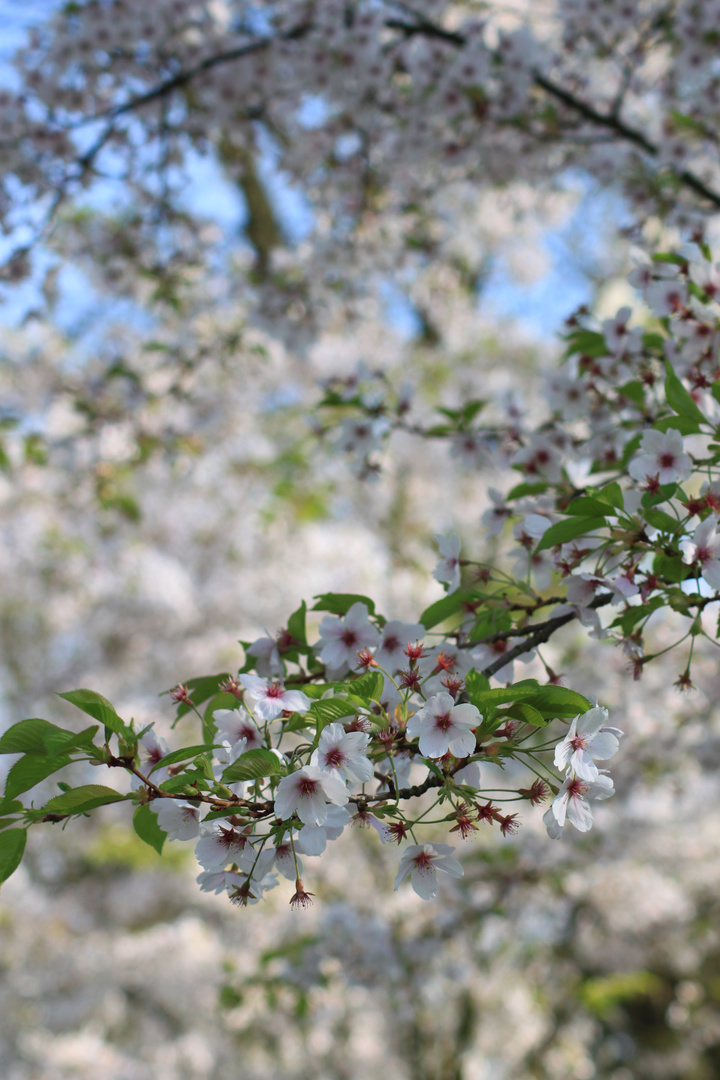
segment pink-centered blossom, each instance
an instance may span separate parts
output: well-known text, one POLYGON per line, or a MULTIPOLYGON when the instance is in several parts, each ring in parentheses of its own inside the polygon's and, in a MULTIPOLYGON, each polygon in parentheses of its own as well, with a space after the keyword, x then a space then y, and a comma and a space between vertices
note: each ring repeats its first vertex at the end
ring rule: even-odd
POLYGON ((408 658, 405 653, 405 649, 409 643, 414 643, 423 639, 426 632, 425 627, 421 624, 407 624, 399 620, 390 620, 383 627, 377 649, 374 656, 376 663, 386 672, 393 673, 406 666, 408 658))
POLYGON ((692 459, 685 453, 682 434, 674 428, 669 428, 665 433, 652 429, 643 434, 638 453, 631 460, 628 470, 631 477, 639 482, 646 482, 657 477, 660 485, 684 481, 692 474, 692 459))
POLYGON ((439 758, 448 752, 459 758, 470 756, 475 751, 476 741, 473 729, 481 722, 482 717, 475 705, 467 703, 457 705, 450 694, 440 693, 430 698, 424 707, 411 717, 407 725, 407 734, 410 739, 419 738, 419 750, 425 757, 439 758))
POLYGON ((453 532, 448 538, 438 533, 435 537, 441 557, 433 572, 433 576, 437 581, 448 584, 447 593, 450 594, 457 590, 460 584, 460 561, 459 556, 461 544, 459 537, 453 532))
POLYGON ((405 849, 401 857, 395 884, 395 890, 409 874, 412 888, 422 899, 429 900, 436 896, 438 884, 437 871, 442 871, 455 878, 461 878, 464 873, 461 863, 450 854, 455 850, 451 845, 440 843, 427 843, 423 845, 411 845, 405 849))
POLYGON ((363 783, 373 778, 373 765, 367 758, 366 753, 370 738, 369 734, 361 731, 346 732, 340 723, 331 723, 324 728, 320 736, 318 745, 311 758, 310 764, 344 780, 353 780, 363 783))
POLYGON ((717 532, 718 517, 712 513, 696 527, 692 541, 686 540, 681 543, 684 561, 689 564, 696 562, 700 564, 702 577, 712 589, 720 590, 720 536, 717 532))
POLYGON ((555 767, 563 771, 569 768, 579 779, 587 781, 596 781, 599 773, 593 759, 607 760, 617 752, 619 744, 618 735, 622 734, 615 728, 609 729, 605 727, 608 717, 607 708, 595 707, 573 719, 565 737, 556 747, 554 763, 555 767))
POLYGON ((217 731, 218 740, 222 742, 226 741, 232 746, 244 739, 246 740, 245 750, 261 748, 264 744, 264 737, 254 720, 242 705, 234 709, 218 709, 213 713, 217 731))
POLYGON ((589 831, 593 822, 593 815, 589 800, 599 800, 609 798, 614 792, 613 782, 609 776, 599 772, 597 779, 593 781, 585 780, 570 772, 544 818, 545 823, 552 838, 557 838, 568 819, 580 832, 589 831), (545 819, 552 813, 554 824, 545 819))
POLYGON ((311 700, 301 691, 284 689, 283 684, 277 680, 269 682, 257 676, 242 673, 238 678, 248 693, 256 701, 252 709, 259 718, 269 721, 274 719, 283 712, 306 712, 311 704, 311 700))
POLYGON ((344 782, 313 764, 302 768, 283 778, 278 786, 275 796, 275 814, 284 821, 290 819, 295 812, 305 825, 323 825, 326 821, 329 803, 342 806, 348 802, 348 794, 344 782))
POLYGON ((380 637, 379 631, 369 621, 369 611, 367 605, 359 601, 352 605, 344 617, 334 616, 327 616, 322 619, 320 626, 319 658, 329 669, 342 673, 348 669, 356 667, 358 663, 358 654, 361 650, 376 646, 380 637))

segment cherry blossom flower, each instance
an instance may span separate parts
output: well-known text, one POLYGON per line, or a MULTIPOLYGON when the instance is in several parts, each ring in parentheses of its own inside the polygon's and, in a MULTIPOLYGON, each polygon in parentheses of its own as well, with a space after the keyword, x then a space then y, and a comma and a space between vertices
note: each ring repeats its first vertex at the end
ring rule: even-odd
POLYGON ((453 532, 448 538, 438 533, 435 539, 442 557, 433 571, 433 576, 437 581, 448 584, 447 593, 450 594, 457 590, 460 584, 460 561, 459 556, 461 544, 459 537, 453 532))
POLYGON ((488 495, 493 505, 484 512, 481 518, 481 523, 487 531, 488 538, 498 535, 502 532, 508 517, 513 516, 514 512, 506 503, 505 496, 493 488, 488 488, 488 495))
POLYGON ((253 719, 244 707, 240 705, 235 709, 218 709, 213 714, 216 725, 219 741, 227 741, 232 747, 241 740, 246 740, 245 750, 260 748, 264 745, 264 736, 253 719))
POLYGON ((621 733, 615 728, 609 729, 605 727, 608 716, 607 708, 595 707, 573 719, 565 737, 556 747, 554 763, 556 768, 564 771, 569 767, 581 780, 596 781, 599 774, 593 759, 607 760, 617 752, 619 744, 618 737, 621 733))
POLYGON ((151 809, 157 814, 159 827, 167 834, 169 840, 189 840, 194 839, 199 835, 200 827, 198 808, 189 803, 167 798, 155 799, 150 805, 151 809))
POLYGON ((456 757, 468 757, 475 751, 476 740, 473 729, 483 720, 477 707, 469 703, 457 705, 450 694, 442 693, 430 698, 424 707, 412 716, 407 725, 407 734, 410 739, 419 738, 419 750, 425 757, 440 758, 449 751, 456 757))
POLYGON ((246 648, 247 654, 255 659, 255 665, 259 674, 264 677, 280 676, 283 672, 283 665, 278 646, 277 641, 269 635, 267 635, 256 640, 246 648))
POLYGON ((327 842, 337 839, 351 819, 351 815, 343 805, 327 805, 327 815, 323 825, 317 825, 307 824, 299 831, 296 842, 296 851, 312 856, 320 855, 326 850, 327 842))
POLYGON ((614 787, 611 778, 603 773, 599 773, 595 781, 583 780, 570 771, 550 808, 556 824, 561 830, 567 819, 580 831, 587 831, 592 827, 593 815, 589 800, 599 800, 608 798, 614 794, 614 787))
POLYGON ((716 531, 718 520, 717 515, 711 514, 697 526, 694 533, 693 540, 682 540, 680 546, 683 551, 684 561, 689 564, 699 561, 703 578, 711 588, 716 590, 720 589, 720 536, 716 531))
POLYGON ((369 621, 369 611, 367 605, 359 601, 352 605, 344 617, 334 616, 327 616, 322 619, 319 630, 321 640, 317 647, 319 658, 334 674, 342 674, 349 668, 356 668, 358 660, 357 654, 363 649, 376 646, 380 637, 378 630, 369 621))
POLYGON ((366 751, 370 738, 369 734, 361 731, 346 732, 340 723, 330 723, 322 731, 318 745, 310 760, 311 766, 318 766, 324 771, 343 780, 354 780, 364 783, 373 778, 373 766, 366 756, 366 751))
POLYGON ((328 802, 342 806, 348 802, 348 795, 345 783, 314 765, 307 765, 280 780, 275 796, 275 814, 284 820, 290 819, 295 812, 305 825, 323 825, 327 818, 328 802))
POLYGON ((660 485, 684 481, 692 474, 692 459, 685 453, 682 435, 674 428, 669 428, 665 433, 650 429, 644 433, 640 445, 639 451, 631 461, 628 470, 631 477, 639 482, 648 481, 656 477, 660 485))
POLYGON ((407 624, 399 620, 390 620, 383 628, 374 658, 377 664, 387 672, 393 674, 406 664, 407 658, 404 651, 408 644, 420 641, 424 638, 426 631, 422 624, 407 624))
POLYGON ((251 868, 254 860, 254 852, 246 837, 223 821, 214 821, 203 826, 202 834, 195 848, 195 857, 205 871, 222 870, 230 863, 238 864, 246 872, 251 868))
POLYGON ((274 719, 284 712, 306 712, 311 705, 311 701, 302 691, 294 690, 285 690, 282 684, 276 680, 269 683, 257 676, 246 674, 240 674, 239 679, 249 694, 255 701, 253 710, 261 719, 269 721, 274 719))
POLYGON ((442 843, 427 843, 423 845, 411 845, 405 849, 401 857, 395 884, 395 890, 409 874, 413 890, 423 899, 430 900, 436 896, 438 884, 437 871, 442 871, 455 878, 460 878, 465 874, 461 863, 450 854, 456 849, 450 845, 442 843))

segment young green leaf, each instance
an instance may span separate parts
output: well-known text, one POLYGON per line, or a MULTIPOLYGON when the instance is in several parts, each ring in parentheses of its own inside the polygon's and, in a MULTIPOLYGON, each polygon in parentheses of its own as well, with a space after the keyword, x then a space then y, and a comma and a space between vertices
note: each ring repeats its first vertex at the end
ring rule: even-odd
POLYGON ((545 531, 537 547, 536 551, 541 551, 558 544, 562 544, 590 533, 606 525, 605 518, 599 517, 593 517, 571 518, 552 525, 545 531))
POLYGON ((113 732, 126 735, 131 734, 124 722, 117 713, 114 706, 102 695, 87 688, 57 694, 62 698, 68 701, 101 723, 113 732))
POLYGON ((133 817, 133 825, 136 833, 143 841, 156 850, 160 856, 167 834, 159 827, 157 814, 151 810, 150 805, 140 805, 135 811, 133 817))
POLYGON ((80 814, 110 803, 127 800, 130 796, 123 795, 114 789, 99 785, 92 784, 78 787, 53 798, 43 807, 43 811, 49 813, 61 813, 80 814))
POLYGON ((282 766, 278 756, 266 749, 258 748, 246 752, 224 770, 222 777, 223 783, 231 783, 249 781, 280 774, 282 770, 282 766))
POLYGON ((27 834, 25 829, 10 829, 0 832, 0 882, 7 880, 18 867, 22 859, 26 843, 27 834))

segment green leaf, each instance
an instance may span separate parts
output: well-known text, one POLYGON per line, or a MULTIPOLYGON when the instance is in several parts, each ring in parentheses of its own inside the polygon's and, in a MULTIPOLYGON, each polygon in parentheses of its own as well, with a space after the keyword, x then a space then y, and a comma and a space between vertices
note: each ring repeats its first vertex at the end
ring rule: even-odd
POLYGON ((516 702, 501 715, 538 727, 544 727, 550 722, 537 708, 525 702, 516 702))
POLYGON ((4 794, 6 798, 12 798, 34 787, 53 773, 69 764, 71 760, 70 756, 66 754, 59 754, 51 757, 35 754, 27 754, 14 764, 7 775, 4 794))
POLYGON ((548 484, 544 482, 523 482, 513 487, 506 497, 506 501, 543 493, 548 489, 548 484))
POLYGON ((476 671, 470 671, 466 677, 465 682, 466 691, 469 702, 480 709, 477 699, 478 695, 490 689, 490 684, 488 679, 480 673, 476 671))
POLYGON ((597 497, 608 503, 617 509, 624 511, 624 497, 622 489, 619 483, 615 481, 605 486, 597 492, 597 497))
POLYGON ((419 621, 428 630, 450 618, 461 611, 466 611, 468 604, 474 604, 478 598, 478 594, 468 591, 457 591, 442 598, 429 606, 421 615, 419 621))
POLYGON ((629 635, 637 624, 656 610, 664 605, 665 601, 663 596, 654 596, 647 603, 633 606, 627 609, 614 620, 612 625, 621 627, 625 636, 629 635))
POLYGON ((159 827, 157 814, 151 810, 150 805, 140 805, 135 811, 133 817, 133 825, 136 833, 143 841, 154 849, 160 856, 167 834, 159 827))
POLYGON ((7 880, 19 866, 25 849, 27 835, 25 829, 9 829, 0 832, 0 882, 7 880))
POLYGON ((0 754, 30 753, 48 755, 52 755, 65 746, 74 734, 43 719, 33 718, 18 722, 8 729, 0 738, 0 754))
POLYGON ((384 688, 384 677, 381 672, 373 671, 368 671, 357 679, 342 684, 342 690, 358 701, 364 703, 379 702, 384 688))
POLYGON ((0 815, 4 816, 22 812, 24 808, 21 802, 3 796, 0 800, 0 815))
POLYGON ((63 813, 80 814, 110 803, 127 800, 130 796, 123 795, 114 789, 100 785, 91 784, 75 788, 51 799, 43 808, 43 812, 50 813, 63 813))
POLYGON ((671 428, 679 431, 681 435, 687 435, 696 434, 700 431, 700 427, 697 421, 685 416, 676 415, 664 418, 655 422, 653 429, 664 433, 671 428))
POLYGON ((323 727, 327 724, 355 715, 356 707, 352 702, 341 698, 326 698, 313 703, 305 715, 306 717, 311 718, 317 722, 318 727, 323 727))
POLYGON ((476 694, 473 703, 484 713, 486 709, 509 703, 523 702, 533 706, 545 718, 571 718, 590 709, 590 701, 575 691, 559 686, 542 686, 534 680, 524 680, 508 687, 488 690, 476 694))
POLYGON ((316 611, 323 611, 342 616, 346 615, 349 610, 354 604, 359 602, 365 604, 371 616, 375 615, 375 603, 369 598, 360 594, 328 593, 315 596, 316 602, 311 610, 316 611))
POLYGON ((658 553, 655 557, 653 564, 653 571, 657 577, 664 581, 677 584, 692 576, 689 566, 685 563, 680 555, 668 555, 664 553, 658 553))
POLYGON ((670 362, 666 360, 666 371, 665 390, 667 402, 675 412, 699 423, 706 423, 706 418, 688 391, 672 369, 670 362))
POLYGON ((172 752, 159 760, 150 771, 150 775, 158 769, 181 762, 213 750, 216 744, 199 744, 191 746, 185 747, 172 752))
POLYGON ((603 335, 597 332, 586 330, 581 330, 573 333, 568 337, 569 344, 566 353, 566 357, 577 353, 591 357, 600 357, 608 355, 608 349, 603 335))
POLYGON ((223 783, 231 783, 255 780, 270 776, 279 775, 282 771, 282 765, 277 755, 266 749, 259 748, 250 750, 243 754, 233 763, 224 770, 222 777, 223 783))
POLYGON ((558 544, 565 543, 588 534, 606 525, 605 519, 601 517, 575 518, 559 522, 547 529, 540 541, 536 550, 541 551, 558 544))
POLYGON ((116 712, 114 706, 102 695, 87 688, 57 694, 62 698, 68 701, 101 723, 115 733, 130 734, 130 731, 116 712))
POLYGON ((306 614, 307 608, 304 600, 300 606, 288 619, 287 628, 289 634, 298 642, 303 645, 307 645, 306 626, 306 614))
POLYGON ((655 508, 645 509, 643 515, 646 521, 652 526, 663 531, 674 533, 682 527, 681 523, 670 515, 663 511, 655 508))
MULTIPOLYGON (((565 509, 565 513, 572 516, 584 517, 603 516, 607 515, 611 509, 609 504, 598 498, 584 496, 573 500, 565 509)), ((616 507, 612 507, 613 512, 616 507)))
POLYGON ((632 380, 616 388, 618 394, 640 407, 644 407, 645 397, 645 392, 643 384, 638 380, 632 380))

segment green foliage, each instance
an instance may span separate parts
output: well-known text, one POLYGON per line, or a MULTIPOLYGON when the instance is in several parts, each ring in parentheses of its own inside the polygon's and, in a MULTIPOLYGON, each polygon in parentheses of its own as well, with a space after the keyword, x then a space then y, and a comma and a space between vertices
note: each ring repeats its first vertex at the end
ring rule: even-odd
POLYGON ((62 698, 68 701, 101 723, 112 732, 132 737, 132 732, 118 715, 114 707, 103 695, 88 689, 79 689, 57 694, 62 698))
POLYGON ((139 838, 161 855, 167 835, 159 826, 157 814, 146 804, 137 807, 133 816, 133 825, 135 832, 139 838))
POLYGON ((41 813, 66 814, 82 814, 101 806, 120 801, 127 801, 131 796, 123 795, 114 789, 99 785, 92 784, 73 788, 51 799, 42 809, 41 813))
POLYGON ((371 616, 375 616, 375 603, 369 597, 359 594, 328 593, 315 596, 316 602, 311 610, 327 612, 343 617, 355 603, 359 602, 366 605, 371 616))
POLYGON ((249 781, 282 774, 282 765, 278 756, 268 749, 258 748, 246 752, 224 770, 222 777, 224 784, 249 781))
POLYGON ((606 525, 605 517, 582 517, 561 521, 549 527, 544 534, 539 543, 536 550, 541 551, 556 545, 565 543, 587 534, 606 525))
POLYGON ((25 829, 6 829, 0 833, 0 882, 7 880, 19 866, 24 852, 27 836, 25 829))

